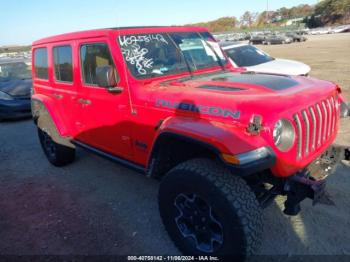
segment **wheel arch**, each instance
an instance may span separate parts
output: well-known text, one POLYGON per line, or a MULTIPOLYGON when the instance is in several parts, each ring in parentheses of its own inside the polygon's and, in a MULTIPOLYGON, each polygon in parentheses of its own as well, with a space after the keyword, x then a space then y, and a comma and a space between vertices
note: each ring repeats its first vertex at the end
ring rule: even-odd
POLYGON ((224 160, 222 159, 220 150, 215 146, 209 143, 194 137, 171 131, 166 131, 159 134, 153 146, 151 154, 148 161, 147 170, 147 174, 152 177, 156 178, 160 178, 171 169, 177 165, 187 160, 197 157, 203 157, 215 160, 224 163, 224 160))
POLYGON ((266 141, 260 136, 250 136, 246 134, 245 130, 237 126, 230 124, 219 123, 205 119, 182 117, 178 117, 169 118, 163 121, 159 124, 158 131, 153 143, 151 151, 148 158, 146 171, 149 176, 154 177, 160 177, 169 171, 178 164, 193 158, 208 158, 220 162, 237 174, 248 175, 262 167, 264 163, 257 163, 256 166, 247 164, 241 165, 229 161, 230 156, 234 156, 240 154, 252 151, 258 148, 266 146, 266 141))
POLYGON ((37 126, 39 128, 50 135, 53 140, 57 143, 73 148, 76 147, 70 142, 71 138, 66 128, 63 124, 61 117, 57 114, 56 114, 54 109, 50 107, 53 102, 51 98, 41 95, 33 95, 31 100, 32 114, 34 122, 37 126))

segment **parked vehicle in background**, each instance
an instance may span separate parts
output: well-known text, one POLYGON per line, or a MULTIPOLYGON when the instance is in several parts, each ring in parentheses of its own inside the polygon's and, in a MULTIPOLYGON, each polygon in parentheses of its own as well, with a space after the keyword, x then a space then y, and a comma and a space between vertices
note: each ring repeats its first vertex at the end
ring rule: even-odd
POLYGON ((263 44, 265 42, 266 38, 267 37, 263 34, 254 34, 256 35, 252 35, 249 41, 250 44, 263 44))
POLYGON ((331 33, 343 33, 350 32, 350 25, 341 25, 343 26, 338 26, 331 29, 331 33))
POLYGON ((314 28, 316 29, 311 29, 309 32, 309 34, 313 35, 317 35, 330 34, 331 32, 331 28, 314 28))
MULTIPOLYGON (((233 68, 212 36, 206 29, 197 27, 139 27, 106 29, 66 34, 43 39, 33 43, 33 74, 34 92, 32 98, 32 111, 42 148, 48 160, 55 166, 63 166, 75 161, 75 147, 81 147, 131 168, 150 177, 161 180, 158 197, 160 215, 167 231, 175 244, 182 252, 189 255, 218 256, 238 255, 241 260, 256 252, 262 240, 263 226, 262 210, 270 204, 277 195, 286 195, 285 215, 298 215, 301 201, 310 197, 315 205, 325 200, 325 180, 335 164, 322 156, 327 153, 337 134, 344 99, 338 86, 332 82, 297 76, 288 76, 246 72, 233 68)), ((238 257, 229 257, 231 262, 238 257)))
POLYGON ((293 42, 303 42, 307 40, 307 38, 301 34, 299 34, 295 32, 289 32, 285 34, 285 35, 293 40, 293 42))
POLYGON ((308 33, 310 29, 308 28, 304 28, 306 29, 303 29, 296 31, 295 32, 300 35, 308 35, 308 33))
POLYGON ((251 37, 250 33, 245 32, 243 33, 228 33, 218 34, 214 34, 215 39, 217 39, 217 41, 242 41, 249 40, 251 37))
POLYGON ((279 34, 274 34, 266 36, 265 40, 264 40, 263 44, 269 45, 274 44, 289 44, 293 42, 293 39, 285 35, 279 34))
POLYGON ((296 61, 284 59, 274 58, 262 50, 252 45, 242 43, 234 42, 221 42, 220 45, 230 59, 234 67, 243 67, 250 71, 256 72, 271 73, 289 75, 300 75, 307 76, 311 70, 309 66, 303 63, 296 61))
POLYGON ((12 62, 7 58, 5 62, 0 60, 0 120, 20 118, 27 117, 31 116, 31 105, 30 100, 32 84, 31 73, 31 67, 30 63, 20 62, 12 62))

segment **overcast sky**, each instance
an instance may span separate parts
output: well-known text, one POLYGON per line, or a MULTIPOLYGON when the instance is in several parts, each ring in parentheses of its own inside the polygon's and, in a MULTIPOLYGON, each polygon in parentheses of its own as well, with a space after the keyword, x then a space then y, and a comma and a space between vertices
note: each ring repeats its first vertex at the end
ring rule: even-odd
MULTIPOLYGON (((235 16, 238 18, 247 10, 256 12, 260 12, 267 9, 267 0, 251 0, 247 1, 237 0, 121 0, 10 0, 0 0, 0 10, 1 14, 0 27, 0 45, 25 44, 30 44, 35 40, 48 36, 62 33, 89 29, 122 26, 145 25, 176 25, 213 20, 223 16, 235 16)), ((289 7, 301 4, 315 4, 317 0, 268 0, 269 4, 269 10, 274 10, 284 6, 289 7)))

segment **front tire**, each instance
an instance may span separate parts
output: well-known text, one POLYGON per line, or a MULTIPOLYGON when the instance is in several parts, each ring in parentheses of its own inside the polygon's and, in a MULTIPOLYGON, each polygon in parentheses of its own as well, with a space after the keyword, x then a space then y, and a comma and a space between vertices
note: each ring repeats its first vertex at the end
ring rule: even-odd
POLYGON ((207 159, 193 159, 176 166, 164 177, 160 185, 158 198, 160 214, 166 229, 176 246, 186 255, 238 256, 243 258, 255 253, 261 244, 262 232, 262 211, 254 194, 245 181, 217 163, 207 159))
POLYGON ((38 128, 38 135, 40 142, 42 148, 49 162, 53 165, 59 167, 67 165, 73 162, 75 158, 75 149, 54 142, 50 135, 46 132, 38 128))

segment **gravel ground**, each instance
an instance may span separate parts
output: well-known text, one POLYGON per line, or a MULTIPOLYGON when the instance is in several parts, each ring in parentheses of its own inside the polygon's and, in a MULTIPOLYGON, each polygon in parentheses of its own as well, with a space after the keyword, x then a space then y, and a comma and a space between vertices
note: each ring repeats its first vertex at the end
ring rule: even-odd
MULTIPOLYGON (((143 176, 84 151, 78 149, 76 162, 65 168, 53 168, 46 160, 41 150, 34 125, 30 119, 16 122, 0 122, 0 254, 35 255, 45 254, 116 255, 140 254, 144 255, 179 254, 165 232, 158 213, 157 200, 158 182, 143 176)), ((337 172, 329 178, 328 187, 336 206, 312 206, 311 201, 305 201, 302 205, 303 211, 297 217, 288 217, 282 214, 283 197, 279 197, 264 213, 265 221, 264 243, 261 249, 261 254, 280 254, 284 255, 307 254, 350 254, 350 169, 340 165, 337 172)), ((339 47, 333 52, 332 46, 342 42, 343 52, 347 51, 346 57, 350 55, 350 33, 334 37, 339 40, 330 41, 330 36, 320 37, 317 42, 313 37, 309 42, 284 46, 274 46, 268 47, 270 53, 276 52, 281 57, 296 58, 306 50, 305 61, 310 49, 297 48, 302 46, 326 42, 331 52, 322 51, 318 56, 320 66, 327 58, 328 54, 342 62, 341 58, 333 54, 340 54, 339 47)), ((339 82, 349 86, 350 71, 343 65, 339 82)), ((332 76, 333 69, 324 63, 324 78, 332 76)), ((312 72, 317 75, 321 69, 316 67, 312 72)), ((332 66, 339 64, 336 59, 332 66)))

